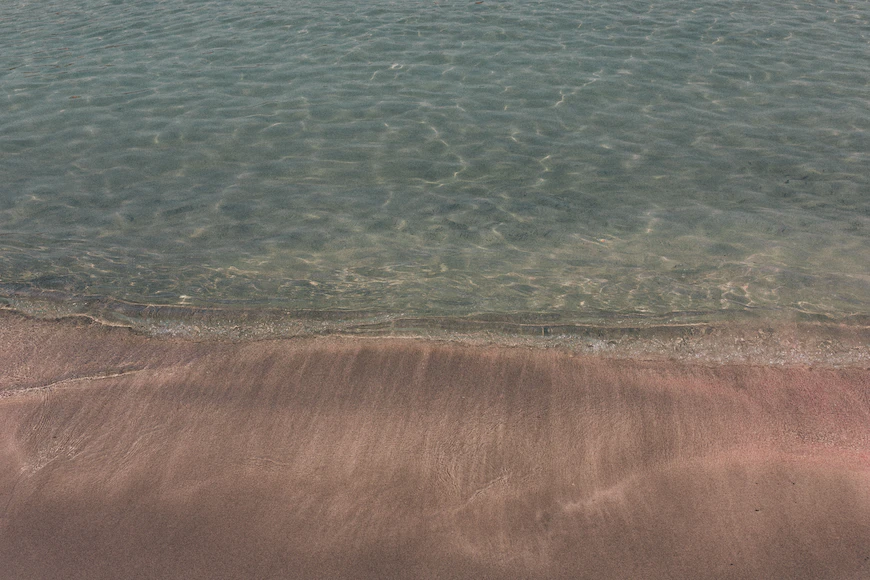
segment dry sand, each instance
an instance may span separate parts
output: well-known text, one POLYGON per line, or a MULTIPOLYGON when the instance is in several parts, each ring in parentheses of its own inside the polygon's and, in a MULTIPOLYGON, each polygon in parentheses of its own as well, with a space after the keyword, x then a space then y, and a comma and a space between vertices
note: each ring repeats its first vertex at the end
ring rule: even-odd
POLYGON ((204 578, 870 578, 870 371, 859 368, 768 367, 618 360, 538 349, 468 346, 410 340, 336 338, 213 344, 150 338, 84 321, 38 321, 0 312, 0 575, 3 579, 204 578))

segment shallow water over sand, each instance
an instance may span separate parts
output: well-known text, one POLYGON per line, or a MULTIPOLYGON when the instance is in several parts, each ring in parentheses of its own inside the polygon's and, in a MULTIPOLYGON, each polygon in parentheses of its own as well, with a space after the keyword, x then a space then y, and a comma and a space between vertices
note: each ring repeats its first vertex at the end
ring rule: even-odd
POLYGON ((570 323, 624 316, 664 318, 819 315, 834 320, 870 314, 870 106, 867 102, 870 7, 824 0, 799 3, 645 2, 329 2, 294 2, 292 7, 251 1, 116 3, 81 1, 6 4, 0 17, 0 95, 5 103, 0 132, 0 282, 146 304, 263 307, 430 317, 545 315, 570 323))

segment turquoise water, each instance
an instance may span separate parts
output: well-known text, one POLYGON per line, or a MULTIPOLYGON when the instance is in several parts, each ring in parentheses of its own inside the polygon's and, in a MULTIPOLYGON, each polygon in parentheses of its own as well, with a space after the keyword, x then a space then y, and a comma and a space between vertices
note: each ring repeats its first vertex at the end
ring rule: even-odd
POLYGON ((819 316, 837 320, 870 312, 870 2, 506 1, 185 1, 115 2, 66 0, 3 2, 0 12, 0 281, 3 292, 46 289, 151 304, 362 311, 390 316, 545 315, 564 321, 625 317, 819 316))

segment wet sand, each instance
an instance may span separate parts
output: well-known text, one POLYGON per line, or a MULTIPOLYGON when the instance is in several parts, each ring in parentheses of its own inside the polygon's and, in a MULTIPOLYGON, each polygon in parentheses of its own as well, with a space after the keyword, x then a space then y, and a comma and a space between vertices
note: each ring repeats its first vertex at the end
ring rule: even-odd
POLYGON ((870 578, 870 370, 857 367, 762 366, 617 359, 560 350, 463 345, 410 339, 341 337, 247 342, 206 342, 153 338, 83 320, 39 321, 0 311, 0 576, 7 578, 204 578, 870 578))

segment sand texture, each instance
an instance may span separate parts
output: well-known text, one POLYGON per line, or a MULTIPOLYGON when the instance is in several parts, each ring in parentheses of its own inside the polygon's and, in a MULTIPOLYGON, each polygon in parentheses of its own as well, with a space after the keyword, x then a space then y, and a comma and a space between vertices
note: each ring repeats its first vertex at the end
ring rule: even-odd
POLYGON ((3 579, 540 578, 870 578, 870 371, 859 368, 773 367, 620 360, 541 349, 467 346, 403 339, 320 339, 221 343, 149 338, 84 321, 39 321, 0 312, 0 575, 3 579))

